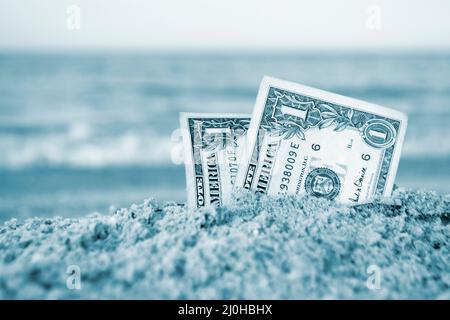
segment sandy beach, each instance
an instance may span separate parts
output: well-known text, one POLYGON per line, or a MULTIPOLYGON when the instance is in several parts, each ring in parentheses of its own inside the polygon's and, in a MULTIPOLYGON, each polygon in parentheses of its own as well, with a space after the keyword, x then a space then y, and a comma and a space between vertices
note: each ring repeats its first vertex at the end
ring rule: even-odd
POLYGON ((175 203, 163 203, 150 199, 126 209, 111 210, 109 214, 94 214, 81 218, 35 218, 22 221, 14 219, 5 222, 0 228, 0 299, 82 299, 86 298, 143 299, 346 299, 394 299, 407 298, 450 299, 450 263, 449 259, 450 221, 450 197, 429 191, 412 191, 397 189, 390 199, 377 199, 371 204, 348 207, 321 199, 305 197, 261 198, 248 194, 242 194, 234 205, 217 209, 189 210, 175 203), (75 289, 67 283, 74 266, 80 270, 80 290, 75 289), (379 277, 378 288, 369 285, 375 271, 379 277))
MULTIPOLYGON (((352 300, 377 300, 377 307, 367 306, 365 313, 385 313, 382 300, 412 300, 413 308, 401 306, 402 311, 436 313, 436 308, 425 309, 417 300, 450 301, 450 1, 286 1, 83 1, 0 1, 0 303, 15 311, 38 311, 40 303, 32 302, 32 308, 17 306, 29 300, 75 301, 113 300, 114 308, 101 307, 101 313, 118 310, 129 316, 138 309, 121 305, 120 300, 148 300, 142 306, 147 317, 157 313, 191 319, 222 317, 234 318, 303 315, 309 304, 315 311, 355 313, 352 300), (340 302, 323 309, 303 300, 350 300, 351 308, 340 302)), ((44 302, 43 313, 63 313, 44 302)), ((81 306, 65 308, 69 312, 91 313, 81 306)))

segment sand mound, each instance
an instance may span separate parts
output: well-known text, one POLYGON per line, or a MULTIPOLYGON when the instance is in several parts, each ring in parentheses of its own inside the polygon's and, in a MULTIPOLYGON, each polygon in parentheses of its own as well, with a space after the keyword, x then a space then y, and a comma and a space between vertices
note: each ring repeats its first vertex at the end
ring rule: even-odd
POLYGON ((0 227, 0 298, 183 298, 195 299, 212 298, 262 298, 266 299, 335 298, 450 298, 449 248, 450 228, 450 197, 430 192, 397 191, 391 199, 377 199, 374 203, 351 208, 320 199, 305 197, 260 198, 244 193, 235 205, 218 209, 188 210, 175 204, 159 204, 154 199, 105 215, 96 214, 80 219, 31 219, 21 222, 10 220, 0 227), (78 267, 81 274, 81 290, 72 290, 67 287, 68 271, 78 267))

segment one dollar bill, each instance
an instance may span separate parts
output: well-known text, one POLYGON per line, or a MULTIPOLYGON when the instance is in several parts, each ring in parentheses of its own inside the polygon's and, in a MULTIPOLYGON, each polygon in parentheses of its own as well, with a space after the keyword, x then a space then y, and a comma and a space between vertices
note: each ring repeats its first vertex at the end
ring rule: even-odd
POLYGON ((219 206, 230 203, 244 144, 246 143, 246 136, 250 121, 250 115, 234 114, 188 113, 180 113, 180 125, 182 130, 185 153, 184 159, 186 172, 186 180, 188 197, 187 202, 190 207, 219 206))
POLYGON ((366 202, 375 195, 391 195, 407 124, 407 117, 401 112, 358 100, 297 84, 268 77, 264 77, 260 86, 248 133, 249 150, 245 154, 238 174, 236 186, 264 194, 308 194, 347 203, 359 203, 366 202))

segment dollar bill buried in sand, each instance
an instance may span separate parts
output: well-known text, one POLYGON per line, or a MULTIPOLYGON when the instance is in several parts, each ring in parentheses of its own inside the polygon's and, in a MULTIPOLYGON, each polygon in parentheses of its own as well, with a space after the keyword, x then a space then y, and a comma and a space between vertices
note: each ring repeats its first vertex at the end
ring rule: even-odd
POLYGON ((260 86, 248 134, 249 150, 239 170, 236 186, 265 194, 309 194, 346 203, 359 203, 366 202, 375 195, 391 195, 407 124, 407 117, 401 112, 358 100, 293 83, 268 77, 264 77, 260 86))
POLYGON ((185 158, 186 178, 188 199, 187 203, 191 207, 220 206, 230 202, 234 184, 238 170, 238 166, 240 162, 242 147, 246 142, 246 135, 250 120, 249 115, 235 114, 186 113, 180 113, 180 123, 183 134, 183 141, 185 152, 185 158))

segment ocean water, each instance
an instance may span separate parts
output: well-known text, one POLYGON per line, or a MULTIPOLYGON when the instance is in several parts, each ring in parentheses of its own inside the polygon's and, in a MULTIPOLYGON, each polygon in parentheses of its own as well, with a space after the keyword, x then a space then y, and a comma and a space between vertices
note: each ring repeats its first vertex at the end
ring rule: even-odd
POLYGON ((441 193, 450 193, 450 54, 397 53, 393 54, 357 54, 291 53, 287 54, 263 53, 118 53, 16 53, 0 53, 0 220, 38 216, 81 216, 96 211, 106 212, 111 207, 125 207, 149 197, 165 200, 185 201, 184 167, 177 160, 180 143, 177 131, 179 111, 206 112, 251 112, 262 76, 269 75, 395 108, 409 114, 409 124, 396 184, 401 187, 437 190, 441 193))

